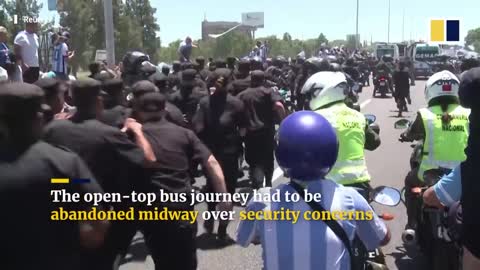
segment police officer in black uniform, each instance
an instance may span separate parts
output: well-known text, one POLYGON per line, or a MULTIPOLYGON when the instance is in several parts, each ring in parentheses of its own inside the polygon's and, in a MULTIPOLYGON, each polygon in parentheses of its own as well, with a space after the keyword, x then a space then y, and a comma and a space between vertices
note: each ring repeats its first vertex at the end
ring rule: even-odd
POLYGON ((197 109, 198 104, 201 98, 209 94, 198 87, 196 79, 197 70, 189 69, 182 72, 182 79, 180 85, 180 90, 170 95, 170 102, 179 108, 182 112, 186 120, 189 127, 191 127, 192 119, 197 109))
POLYGON ((5 231, 0 249, 0 258, 2 262, 2 269, 40 269, 61 270, 66 269, 81 270, 78 248, 93 249, 102 245, 109 223, 105 221, 65 222, 53 222, 49 220, 51 211, 63 207, 65 211, 78 210, 90 210, 91 205, 84 203, 75 204, 53 203, 51 197, 51 191, 57 188, 49 182, 53 178, 75 178, 90 179, 90 182, 80 185, 61 185, 69 193, 79 193, 82 198, 85 193, 102 193, 102 190, 85 164, 79 156, 68 150, 50 145, 39 140, 43 124, 43 92, 38 86, 20 83, 13 83, 0 86, 0 210, 3 216, 2 227, 5 231))
POLYGON ((103 97, 104 110, 101 116, 100 120, 104 123, 111 126, 116 127, 120 129, 123 128, 125 121, 128 116, 128 110, 125 103, 124 87, 122 79, 108 79, 102 83, 102 90, 106 93, 103 97))
MULTIPOLYGON (((227 92, 227 86, 232 77, 232 73, 230 69, 221 68, 215 70, 212 74, 209 80, 209 87, 214 90, 212 94, 201 99, 199 105, 197 112, 193 120, 194 130, 220 163, 225 179, 228 193, 234 194, 238 177, 239 164, 238 161, 239 157, 242 153, 242 133, 244 134, 247 123, 243 102, 227 92)), ((227 230, 227 223, 219 224, 218 231, 218 236, 221 241, 228 241, 227 230)), ((209 220, 204 222, 205 231, 212 233, 214 224, 214 220, 209 220)), ((215 203, 209 203, 208 206, 209 211, 215 211, 215 203)), ((207 181, 207 193, 212 191, 211 181, 207 181)))
MULTIPOLYGON (((145 136, 150 143, 158 160, 149 170, 149 181, 144 190, 150 192, 159 193, 161 189, 165 193, 190 193, 192 190, 190 170, 190 164, 201 164, 208 176, 215 192, 226 193, 225 182, 220 164, 206 147, 191 130, 183 128, 171 123, 164 118, 165 97, 158 93, 147 93, 134 102, 134 109, 137 113, 138 120, 142 123, 145 136)), ((197 268, 196 247, 196 240, 197 224, 189 221, 172 221, 147 222, 141 225, 142 231, 145 236, 146 243, 152 255, 156 270, 170 269, 193 270, 197 268)), ((190 206, 191 202, 189 198, 186 202, 167 202, 154 205, 160 209, 167 206, 170 211, 193 211, 194 207, 190 206)), ((220 210, 231 211, 231 203, 223 202, 218 205, 220 210)))
MULTIPOLYGON (((72 87, 73 102, 78 111, 69 119, 52 121, 45 129, 43 138, 45 142, 55 145, 65 146, 80 155, 85 161, 95 177, 106 192, 129 195, 142 180, 143 166, 147 166, 156 159, 149 144, 146 140, 139 124, 134 121, 126 121, 124 130, 128 133, 135 142, 130 141, 129 137, 118 129, 104 124, 97 120, 102 116, 103 103, 101 95, 101 83, 91 79, 86 79, 73 82, 72 87)), ((84 254, 85 258, 82 262, 82 267, 89 269, 103 269, 111 267, 117 255, 124 252, 128 247, 136 229, 134 223, 113 222, 111 231, 107 236, 106 242, 100 251, 84 254)), ((123 202, 112 206, 118 209, 127 209, 132 205, 124 200, 123 202)))
POLYGON ((250 176, 253 188, 259 188, 263 186, 263 179, 266 178, 266 186, 271 186, 274 166, 274 158, 273 154, 274 148, 275 122, 281 121, 285 115, 285 110, 281 101, 281 96, 271 88, 264 87, 265 81, 265 76, 263 71, 256 70, 251 73, 251 86, 236 97, 244 102, 246 114, 248 119, 248 126, 245 139, 245 158, 250 167, 250 176))
MULTIPOLYGON (((167 101, 165 107, 165 114, 166 112, 165 118, 170 122, 183 127, 187 127, 187 122, 182 112, 173 104, 167 101)), ((132 105, 137 100, 143 95, 148 93, 152 93, 159 92, 159 89, 152 83, 148 81, 138 81, 132 88, 133 99, 132 100, 132 105)), ((131 114, 130 114, 132 118, 136 119, 136 113, 133 107, 131 114)))
POLYGON ((53 120, 56 114, 61 113, 64 107, 65 97, 65 93, 68 87, 64 83, 52 78, 43 78, 34 83, 38 86, 44 91, 45 100, 46 104, 50 107, 50 110, 44 112, 44 118, 47 123, 53 120))
POLYGON ((229 84, 228 89, 227 89, 229 93, 235 96, 237 95, 246 89, 250 86, 250 62, 246 60, 241 60, 238 64, 238 68, 234 73, 234 81, 229 84))

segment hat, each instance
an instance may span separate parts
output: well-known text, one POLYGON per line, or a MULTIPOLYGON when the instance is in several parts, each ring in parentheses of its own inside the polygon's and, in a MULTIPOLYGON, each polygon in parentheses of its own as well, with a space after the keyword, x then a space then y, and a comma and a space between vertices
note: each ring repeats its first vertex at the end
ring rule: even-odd
POLYGON ((227 66, 227 65, 224 59, 217 59, 215 62, 215 66, 218 68, 226 68, 227 66))
POLYGON ((197 72, 196 70, 192 69, 187 69, 181 72, 181 78, 180 85, 183 87, 191 87, 195 86, 196 83, 195 80, 197 72))
POLYGON ((85 79, 77 80, 72 82, 72 97, 74 101, 75 105, 79 106, 79 104, 84 105, 91 105, 90 103, 94 101, 96 97, 107 94, 101 90, 101 83, 93 79, 87 78, 85 79))
POLYGON ((113 78, 115 79, 109 79, 104 81, 102 87, 103 91, 104 91, 109 95, 115 95, 122 92, 123 90, 123 82, 122 80, 118 78, 113 78))
POLYGON ((218 68, 213 72, 213 76, 219 77, 223 77, 227 79, 230 79, 232 75, 232 71, 230 69, 226 68, 218 68))
POLYGON ((162 94, 153 92, 151 93, 147 93, 143 95, 136 100, 135 105, 136 110, 143 112, 160 112, 164 110, 166 102, 166 97, 162 94))
POLYGON ((137 82, 132 86, 132 93, 135 98, 137 98, 144 95, 144 94, 158 92, 158 90, 156 86, 151 82, 146 80, 142 80, 137 82))
POLYGON ((41 88, 33 84, 21 83, 13 82, 15 83, 11 83, 5 84, 0 87, 0 118, 7 117, 16 117, 18 120, 18 117, 25 116, 31 117, 33 113, 42 111, 43 110, 42 106, 43 102, 44 93, 41 88))
POLYGON ((61 91, 65 91, 66 89, 67 88, 60 87, 60 83, 57 79, 50 78, 46 77, 48 78, 42 78, 35 82, 35 85, 39 86, 44 92, 46 98, 52 97, 56 95, 61 91))
POLYGON ((256 70, 251 73, 251 80, 254 81, 264 81, 265 79, 265 75, 263 71, 259 70, 256 70))
POLYGON ((62 33, 61 36, 62 37, 63 37, 68 40, 69 38, 70 40, 70 33, 66 31, 62 33))
POLYGON ((7 29, 5 27, 1 26, 0 27, 0 33, 8 33, 7 29))
POLYGON ((242 59, 238 64, 238 70, 241 71, 248 72, 250 69, 250 62, 248 60, 244 60, 242 59))

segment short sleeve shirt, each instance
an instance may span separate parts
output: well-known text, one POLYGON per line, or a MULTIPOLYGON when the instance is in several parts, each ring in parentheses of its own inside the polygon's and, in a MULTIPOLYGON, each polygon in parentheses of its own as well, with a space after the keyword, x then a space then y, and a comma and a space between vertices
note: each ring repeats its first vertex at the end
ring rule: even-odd
POLYGON ((51 211, 62 207, 66 210, 86 210, 91 206, 79 203, 70 203, 54 202, 50 190, 64 189, 69 193, 79 193, 82 198, 85 193, 102 193, 102 190, 83 161, 75 154, 65 149, 55 147, 43 142, 38 142, 28 148, 19 158, 9 158, 4 153, 0 153, 0 210, 5 218, 2 219, 2 227, 11 232, 3 234, 0 250, 2 257, 2 269, 42 269, 61 270, 67 268, 77 270, 76 253, 78 249, 78 223, 68 221, 54 222, 50 220, 51 211), (59 187, 51 183, 51 178, 76 178, 89 179, 90 183, 78 184, 63 184, 59 187), (25 258, 22 254, 29 254, 29 259, 25 258))
POLYGON ((255 88, 249 88, 245 90, 236 96, 245 104, 245 109, 249 124, 249 131, 253 131, 266 130, 270 131, 274 130, 274 125, 275 123, 273 107, 275 103, 282 100, 281 96, 271 88, 261 87, 255 88))
MULTIPOLYGON (((350 270, 349 254, 342 242, 328 226, 323 221, 306 220, 304 215, 306 211, 312 211, 309 205, 302 200, 295 202, 287 202, 286 197, 287 191, 291 194, 297 192, 291 186, 283 184, 275 188, 265 188, 260 190, 261 193, 280 194, 280 202, 250 201, 247 206, 246 211, 261 211, 265 210, 274 211, 300 211, 299 218, 295 224, 288 220, 279 221, 261 220, 251 221, 247 220, 241 221, 237 230, 237 242, 243 246, 247 246, 255 239, 260 239, 263 248, 264 270, 313 270, 318 269, 341 270, 350 270)), ((308 182, 307 189, 310 194, 318 193, 322 194, 320 202, 323 207, 331 212, 336 211, 358 211, 362 212, 373 211, 371 207, 361 195, 353 189, 339 185, 329 180, 308 182)), ((385 224, 373 213, 373 220, 337 220, 343 228, 352 242, 356 234, 365 245, 368 250, 378 247, 386 235, 387 231, 385 224)))
MULTIPOLYGON (((169 122, 165 119, 155 122, 151 122, 143 124, 143 131, 146 138, 149 142, 157 158, 157 162, 153 169, 149 169, 150 173, 149 192, 158 192, 160 188, 166 192, 174 193, 191 192, 191 185, 190 166, 192 160, 199 164, 205 164, 212 153, 209 150, 192 131, 169 122)), ((188 201, 187 204, 173 204, 167 206, 179 208, 188 208, 188 201)))
POLYGON ((451 173, 442 177, 434 186, 434 190, 437 197, 443 205, 448 207, 459 201, 461 197, 462 192, 461 165, 459 165, 451 171, 451 173))
POLYGON ((20 46, 22 49, 22 59, 24 63, 30 67, 39 67, 39 54, 38 56, 39 40, 38 35, 34 33, 30 33, 23 31, 18 33, 14 40, 14 44, 20 46))
POLYGON ((137 172, 141 172, 143 166, 144 156, 143 151, 129 139, 127 135, 116 128, 104 124, 95 119, 79 120, 75 115, 67 120, 53 120, 45 129, 43 140, 51 144, 62 146, 72 150, 84 159, 90 169, 105 191, 110 192, 129 192, 134 184, 141 182, 141 179, 132 180, 137 172))

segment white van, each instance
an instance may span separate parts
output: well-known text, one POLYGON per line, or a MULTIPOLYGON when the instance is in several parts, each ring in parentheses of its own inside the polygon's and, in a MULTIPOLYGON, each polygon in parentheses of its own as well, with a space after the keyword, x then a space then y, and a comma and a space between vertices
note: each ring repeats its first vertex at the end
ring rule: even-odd
POLYGON ((399 49, 398 45, 395 44, 379 43, 375 45, 374 57, 375 55, 376 60, 381 60, 384 55, 390 55, 394 60, 398 60, 400 58, 399 49))

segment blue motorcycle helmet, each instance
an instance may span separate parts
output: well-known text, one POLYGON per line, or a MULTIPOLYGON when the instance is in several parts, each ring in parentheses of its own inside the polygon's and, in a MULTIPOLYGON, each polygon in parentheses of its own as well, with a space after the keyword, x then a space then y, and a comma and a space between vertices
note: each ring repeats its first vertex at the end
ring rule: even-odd
POLYGON ((305 181, 311 181, 323 179, 328 173, 334 165, 337 159, 339 147, 335 130, 327 120, 318 113, 311 111, 300 111, 292 114, 283 120, 279 128, 277 135, 277 146, 275 152, 276 159, 279 165, 290 178, 305 181))

